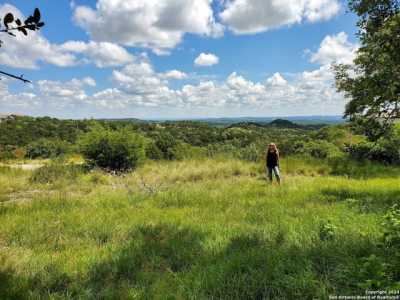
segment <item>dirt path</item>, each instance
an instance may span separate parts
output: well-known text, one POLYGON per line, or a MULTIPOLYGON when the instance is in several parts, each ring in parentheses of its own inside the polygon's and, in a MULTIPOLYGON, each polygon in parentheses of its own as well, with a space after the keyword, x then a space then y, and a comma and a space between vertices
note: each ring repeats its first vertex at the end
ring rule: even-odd
POLYGON ((39 168, 45 165, 43 164, 31 164, 27 163, 21 164, 1 164, 0 162, 0 167, 5 167, 16 168, 24 170, 34 170, 39 168))

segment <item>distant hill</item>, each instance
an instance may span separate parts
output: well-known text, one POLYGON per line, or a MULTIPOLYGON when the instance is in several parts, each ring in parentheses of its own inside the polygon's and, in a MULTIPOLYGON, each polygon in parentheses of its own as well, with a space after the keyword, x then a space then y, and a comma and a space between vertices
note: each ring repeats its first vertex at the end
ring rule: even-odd
POLYGON ((193 121, 204 122, 210 124, 227 126, 239 123, 268 124, 272 122, 277 119, 282 119, 301 125, 329 124, 338 124, 346 122, 341 116, 293 116, 287 117, 284 116, 280 117, 236 117, 211 118, 177 119, 154 119, 150 121, 182 121, 186 120, 189 121, 193 121))
POLYGON ((285 129, 303 129, 310 130, 319 129, 327 125, 328 124, 298 124, 294 122, 284 119, 276 119, 271 122, 267 123, 247 122, 241 122, 232 124, 227 126, 229 128, 245 128, 249 129, 251 128, 258 127, 269 128, 269 127, 285 129))
POLYGON ((300 128, 304 126, 295 123, 288 120, 282 119, 277 119, 267 124, 270 126, 281 128, 300 128))

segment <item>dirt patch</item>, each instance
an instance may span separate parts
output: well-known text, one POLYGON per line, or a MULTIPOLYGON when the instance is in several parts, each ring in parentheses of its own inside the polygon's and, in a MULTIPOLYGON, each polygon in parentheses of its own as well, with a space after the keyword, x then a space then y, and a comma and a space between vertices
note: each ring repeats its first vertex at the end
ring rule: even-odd
POLYGON ((29 170, 34 170, 39 168, 45 165, 43 164, 0 164, 0 167, 7 167, 16 169, 29 170))

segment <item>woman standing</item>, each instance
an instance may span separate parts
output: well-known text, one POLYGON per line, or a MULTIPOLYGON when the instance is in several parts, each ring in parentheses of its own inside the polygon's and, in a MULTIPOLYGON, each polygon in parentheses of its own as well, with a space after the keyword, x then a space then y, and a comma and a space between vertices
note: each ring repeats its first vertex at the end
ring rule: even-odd
POLYGON ((281 180, 279 168, 279 151, 274 143, 270 143, 268 147, 266 157, 267 175, 271 183, 272 183, 273 179, 273 173, 279 185, 281 182, 281 180))

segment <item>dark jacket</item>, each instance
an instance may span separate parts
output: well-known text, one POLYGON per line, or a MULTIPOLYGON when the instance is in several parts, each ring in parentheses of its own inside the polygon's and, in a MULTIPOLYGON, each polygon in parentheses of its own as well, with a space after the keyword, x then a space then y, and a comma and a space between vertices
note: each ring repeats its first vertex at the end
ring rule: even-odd
POLYGON ((267 163, 267 167, 272 168, 279 166, 279 154, 276 152, 271 152, 269 151, 268 150, 266 159, 267 163))

